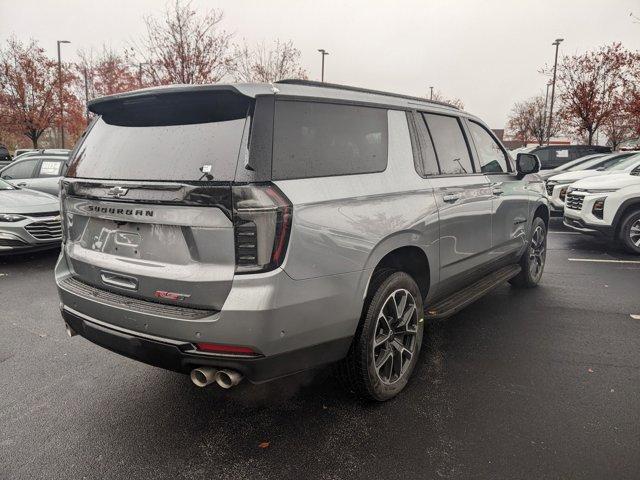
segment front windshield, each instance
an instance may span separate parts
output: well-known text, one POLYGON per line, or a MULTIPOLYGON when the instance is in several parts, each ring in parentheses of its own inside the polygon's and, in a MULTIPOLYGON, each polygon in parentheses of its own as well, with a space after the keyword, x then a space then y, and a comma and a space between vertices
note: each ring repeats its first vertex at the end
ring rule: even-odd
POLYGON ((603 156, 602 154, 595 154, 591 155, 587 155, 566 163, 553 170, 562 171, 571 171, 582 170, 585 163, 591 160, 599 158, 603 156))
POLYGON ((625 170, 629 167, 632 167, 640 161, 640 153, 627 158, 611 167, 607 168, 608 171, 618 171, 625 170))
POLYGON ((0 190, 11 190, 15 188, 16 187, 14 187, 5 181, 1 179, 0 180, 0 190))
POLYGON ((616 165, 627 157, 619 157, 619 153, 618 155, 609 155, 593 159, 581 165, 580 170, 594 170, 602 167, 607 168, 611 166, 616 165))

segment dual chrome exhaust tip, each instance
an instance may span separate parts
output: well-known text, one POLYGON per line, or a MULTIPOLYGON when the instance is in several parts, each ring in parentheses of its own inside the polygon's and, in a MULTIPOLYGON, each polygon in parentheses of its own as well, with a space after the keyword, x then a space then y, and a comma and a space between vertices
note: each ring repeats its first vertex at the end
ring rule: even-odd
POLYGON ((191 381, 198 387, 205 387, 215 382, 222 388, 227 389, 231 388, 239 384, 243 380, 243 375, 236 371, 225 369, 221 369, 219 370, 213 367, 199 367, 192 370, 190 374, 191 381))

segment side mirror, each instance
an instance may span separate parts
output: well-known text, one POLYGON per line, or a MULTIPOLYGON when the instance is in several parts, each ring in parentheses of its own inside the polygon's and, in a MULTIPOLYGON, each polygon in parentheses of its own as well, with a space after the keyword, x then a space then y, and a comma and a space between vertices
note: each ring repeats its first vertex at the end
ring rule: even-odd
POLYGON ((541 165, 537 155, 529 153, 518 153, 516 160, 516 169, 519 176, 524 176, 530 174, 539 172, 541 165))

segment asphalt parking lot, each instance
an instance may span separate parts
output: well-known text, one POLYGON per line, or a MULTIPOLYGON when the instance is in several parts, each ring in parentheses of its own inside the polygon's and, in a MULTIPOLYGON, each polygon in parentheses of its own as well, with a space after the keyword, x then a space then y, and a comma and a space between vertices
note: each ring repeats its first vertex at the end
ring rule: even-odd
POLYGON ((593 478, 638 479, 640 461, 640 259, 609 247, 606 243, 563 230, 558 220, 552 221, 546 270, 540 288, 523 292, 503 286, 449 320, 428 326, 422 357, 409 387, 396 399, 382 405, 363 405, 341 390, 325 370, 257 386, 244 383, 229 392, 213 387, 199 390, 184 376, 143 365, 96 347, 80 337, 69 339, 63 330, 52 273, 57 253, 50 252, 0 259, 0 479, 165 478, 350 478, 593 478))

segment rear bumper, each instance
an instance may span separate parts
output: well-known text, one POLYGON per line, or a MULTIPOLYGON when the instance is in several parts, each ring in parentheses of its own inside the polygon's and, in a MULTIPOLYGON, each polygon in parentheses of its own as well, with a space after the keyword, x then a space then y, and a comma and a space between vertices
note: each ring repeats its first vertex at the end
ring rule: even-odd
POLYGON ((338 360, 346 355, 359 320, 369 271, 365 271, 293 281, 282 269, 256 275, 237 275, 221 311, 181 312, 181 307, 162 305, 154 302, 140 301, 114 293, 104 294, 104 290, 88 285, 85 290, 70 288, 69 280, 75 273, 70 269, 63 250, 56 267, 56 279, 64 318, 79 334, 104 347, 140 361, 176 371, 187 372, 196 366, 204 365, 237 369, 253 382, 260 382, 294 373, 338 360), (262 356, 250 358, 231 357, 200 352, 193 347, 196 342, 202 342, 249 347, 262 356))
POLYGON ((344 338, 269 357, 237 357, 216 355, 197 352, 193 343, 144 335, 107 325, 64 306, 62 313, 64 320, 77 334, 102 347, 127 357, 154 366, 186 374, 196 367, 203 366, 232 369, 241 372, 251 383, 260 383, 333 362, 342 357, 349 347, 352 338, 344 338))

